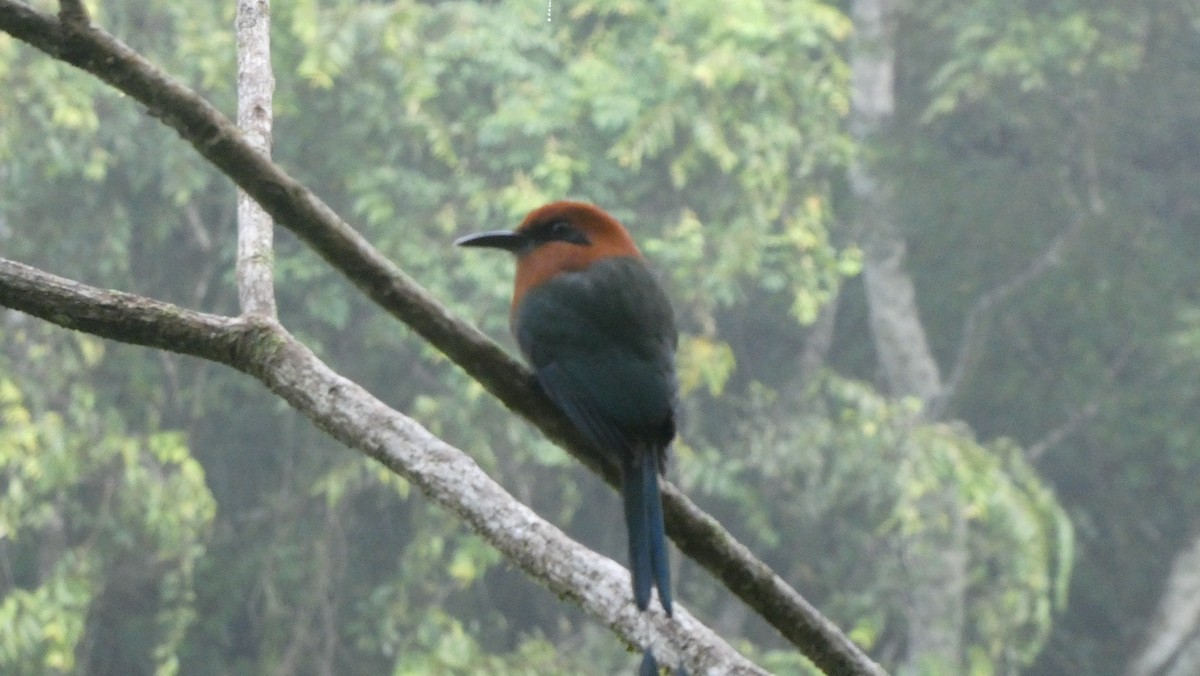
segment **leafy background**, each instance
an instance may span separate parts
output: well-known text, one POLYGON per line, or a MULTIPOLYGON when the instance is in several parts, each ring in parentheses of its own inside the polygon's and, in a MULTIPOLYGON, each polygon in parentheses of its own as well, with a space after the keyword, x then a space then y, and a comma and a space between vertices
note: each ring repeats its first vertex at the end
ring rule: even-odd
MULTIPOLYGON (((877 146, 865 149, 848 136, 850 22, 845 4, 810 1, 556 2, 552 22, 539 2, 275 2, 276 158, 445 303, 505 342, 511 261, 451 248, 455 235, 513 225, 532 206, 566 196, 598 202, 627 223, 666 282, 680 318, 683 424, 671 478, 889 668, 905 658, 906 546, 946 526, 916 507, 935 487, 950 487, 967 514, 968 584, 962 630, 971 674, 1116 674, 1140 641, 1170 561, 1196 530, 1200 387, 1200 199, 1200 56, 1197 8, 1183 1, 911 2, 898 17, 897 121, 877 146), (1062 231, 1082 221, 1081 233, 1052 268, 987 315, 981 346, 942 423, 923 422, 912 402, 882 396, 866 316, 844 172, 864 152, 880 157, 892 179, 925 327, 943 365, 955 359, 965 314, 982 295, 1020 272, 1062 231), (834 345, 818 369, 805 367, 805 349, 820 312, 837 307, 834 345)), ((17 674, 618 673, 636 663, 605 630, 506 566, 495 553, 393 475, 339 447, 247 379, 211 364, 67 333, 10 312, 0 317, 0 671, 17 674)), ((220 313, 235 313, 233 187, 145 111, 91 78, 0 35, 0 190, 0 252, 80 280, 220 313)), ((281 319, 333 366, 470 454, 512 492, 586 544, 623 561, 616 496, 280 231, 276 264, 281 319)), ((95 20, 230 113, 234 104, 233 4, 108 1, 93 7, 95 20)), ((758 662, 779 673, 808 673, 806 662, 703 572, 676 557, 679 598, 758 662)))

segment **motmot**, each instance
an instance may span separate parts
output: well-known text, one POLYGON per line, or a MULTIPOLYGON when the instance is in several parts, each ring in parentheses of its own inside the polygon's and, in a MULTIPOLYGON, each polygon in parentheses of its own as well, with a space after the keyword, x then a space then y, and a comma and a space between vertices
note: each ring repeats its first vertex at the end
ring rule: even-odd
POLYGON ((676 429, 677 383, 674 360, 678 340, 672 305, 626 228, 613 217, 590 203, 558 200, 531 211, 515 230, 486 232, 457 239, 459 246, 496 248, 513 253, 517 262, 509 325, 542 390, 619 472, 634 598, 639 611, 647 609, 654 586, 666 615, 672 615, 672 598, 659 482, 676 429))

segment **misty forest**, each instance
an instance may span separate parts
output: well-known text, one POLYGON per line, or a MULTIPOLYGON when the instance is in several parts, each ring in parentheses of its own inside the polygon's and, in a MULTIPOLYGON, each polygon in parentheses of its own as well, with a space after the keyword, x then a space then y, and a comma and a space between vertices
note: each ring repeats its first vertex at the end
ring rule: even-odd
POLYGON ((126 675, 631 674, 650 646, 662 665, 701 674, 798 674, 1193 676, 1200 673, 1200 4, 1187 0, 713 0, 275 1, 0 0, 0 673, 126 675), (678 430, 663 488, 676 616, 630 604, 625 528, 614 477, 533 381, 509 332, 512 257, 453 246, 462 234, 514 228, 531 208, 563 198, 594 202, 626 225, 668 293, 678 324, 678 430))

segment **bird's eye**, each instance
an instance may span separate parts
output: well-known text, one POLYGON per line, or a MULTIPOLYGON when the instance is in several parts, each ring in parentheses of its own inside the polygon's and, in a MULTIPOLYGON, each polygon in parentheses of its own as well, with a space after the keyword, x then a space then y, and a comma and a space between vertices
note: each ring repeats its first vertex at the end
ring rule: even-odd
POLYGON ((589 239, 577 228, 573 224, 566 220, 558 220, 547 224, 542 230, 542 239, 545 241, 562 241, 582 246, 586 246, 590 244, 589 239))

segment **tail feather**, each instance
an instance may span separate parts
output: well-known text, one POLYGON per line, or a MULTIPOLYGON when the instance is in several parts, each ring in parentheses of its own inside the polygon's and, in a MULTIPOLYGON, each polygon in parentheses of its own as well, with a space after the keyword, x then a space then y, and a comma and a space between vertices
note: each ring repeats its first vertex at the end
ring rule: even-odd
POLYGON ((659 599, 668 617, 672 615, 672 598, 662 503, 658 482, 657 463, 646 463, 650 466, 648 480, 651 485, 649 489, 651 496, 649 500, 649 524, 651 560, 656 585, 659 591, 659 599))
POLYGON ((650 649, 646 649, 643 655, 643 658, 639 666, 638 672, 638 676, 658 676, 659 672, 658 665, 653 653, 650 649))
POLYGON ((665 535, 656 461, 649 453, 642 457, 635 457, 622 468, 622 493, 628 534, 630 566, 633 579, 634 598, 638 609, 645 610, 648 606, 652 586, 658 587, 660 600, 668 615, 672 614, 672 604, 665 535))

